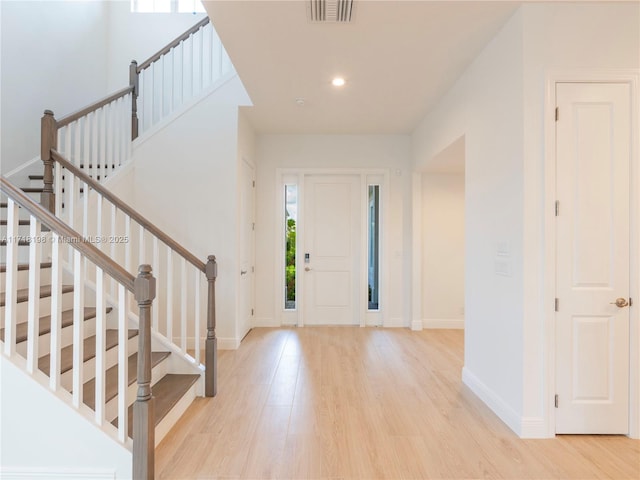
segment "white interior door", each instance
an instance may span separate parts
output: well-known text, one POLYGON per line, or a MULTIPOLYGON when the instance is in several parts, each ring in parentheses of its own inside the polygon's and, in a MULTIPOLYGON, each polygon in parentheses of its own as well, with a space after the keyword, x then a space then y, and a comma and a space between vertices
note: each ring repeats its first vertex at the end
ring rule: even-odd
POLYGON ((243 338, 252 326, 252 321, 254 306, 254 251, 255 239, 254 225, 255 195, 254 168, 246 162, 242 162, 240 201, 241 220, 240 237, 240 270, 239 293, 239 321, 238 330, 239 338, 243 338))
POLYGON ((303 253, 305 260, 303 273, 304 293, 304 323, 310 325, 355 325, 360 323, 358 316, 359 295, 360 235, 360 177, 356 175, 309 175, 305 177, 304 198, 304 230, 303 253))
POLYGON ((629 392, 629 346, 630 238, 630 92, 627 84, 567 84, 556 86, 558 117, 556 125, 557 197, 558 203, 557 228, 557 246, 556 383, 557 390, 556 433, 626 434, 628 430, 629 392))

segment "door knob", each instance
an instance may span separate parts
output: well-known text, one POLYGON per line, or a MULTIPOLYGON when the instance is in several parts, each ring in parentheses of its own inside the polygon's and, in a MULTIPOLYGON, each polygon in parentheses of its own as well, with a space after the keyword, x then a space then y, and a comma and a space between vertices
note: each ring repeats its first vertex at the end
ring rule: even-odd
POLYGON ((306 272, 313 270, 309 267, 305 267, 305 271, 308 271, 306 272))
POLYGON ((617 298, 615 302, 610 302, 610 304, 613 304, 620 308, 621 308, 625 307, 629 305, 629 303, 627 300, 627 299, 620 297, 621 298, 617 298))
POLYGON ((241 270, 240 274, 243 275, 247 274, 247 270, 241 270))

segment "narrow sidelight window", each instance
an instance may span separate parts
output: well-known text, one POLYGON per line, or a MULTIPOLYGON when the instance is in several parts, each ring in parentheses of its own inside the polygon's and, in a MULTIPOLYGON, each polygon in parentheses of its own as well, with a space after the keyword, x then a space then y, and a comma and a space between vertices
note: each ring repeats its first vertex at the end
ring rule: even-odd
POLYGON ((295 310, 296 306, 296 237, 297 215, 297 185, 287 184, 285 187, 285 233, 285 269, 284 302, 285 310, 295 310))
POLYGON ((379 235, 380 185, 369 185, 368 192, 368 310, 379 310, 379 235))

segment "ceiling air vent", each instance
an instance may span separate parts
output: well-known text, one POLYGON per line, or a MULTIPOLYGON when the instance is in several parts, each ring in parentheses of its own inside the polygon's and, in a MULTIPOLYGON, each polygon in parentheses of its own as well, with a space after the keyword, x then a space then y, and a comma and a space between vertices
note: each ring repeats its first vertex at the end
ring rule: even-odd
POLYGON ((315 23, 349 23, 352 21, 353 9, 353 0, 309 0, 307 8, 309 21, 315 23))

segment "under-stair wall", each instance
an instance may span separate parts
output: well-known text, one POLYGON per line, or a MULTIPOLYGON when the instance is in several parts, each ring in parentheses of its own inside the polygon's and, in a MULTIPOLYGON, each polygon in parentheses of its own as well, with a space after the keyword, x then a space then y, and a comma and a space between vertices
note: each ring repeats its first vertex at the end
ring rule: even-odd
POLYGON ((120 178, 121 195, 128 196, 123 190, 125 185, 135 185, 133 203, 142 214, 154 220, 159 228, 166 232, 182 245, 187 245, 198 258, 206 258, 207 252, 216 252, 219 277, 226 280, 217 284, 217 327, 219 347, 223 349, 237 348, 240 340, 235 329, 238 293, 235 279, 240 270, 238 260, 238 193, 237 189, 238 167, 238 107, 251 103, 240 80, 234 73, 220 80, 219 85, 207 96, 135 142, 132 157, 133 169, 127 174, 132 180, 120 178))

